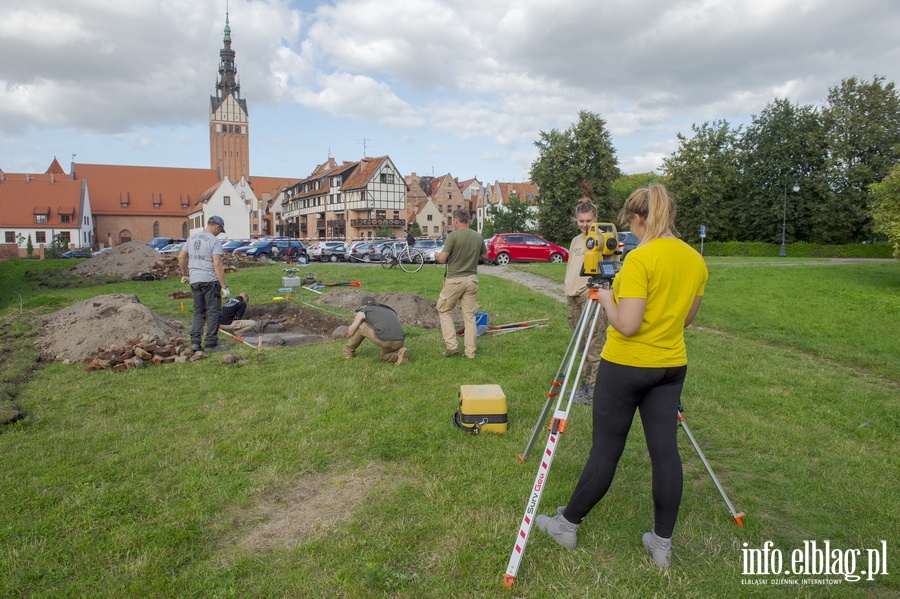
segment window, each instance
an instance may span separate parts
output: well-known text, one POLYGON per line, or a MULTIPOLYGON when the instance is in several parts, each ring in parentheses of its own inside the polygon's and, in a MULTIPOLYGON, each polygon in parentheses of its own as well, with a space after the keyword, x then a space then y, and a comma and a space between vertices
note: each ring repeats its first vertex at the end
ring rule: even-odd
POLYGON ((46 214, 37 214, 33 216, 35 217, 35 223, 42 224, 42 223, 46 223, 48 222, 46 214))
POLYGON ((433 219, 433 215, 429 214, 428 213, 426 221, 432 221, 433 219))
POLYGON ((39 231, 35 233, 35 239, 36 243, 46 243, 46 232, 43 231, 39 231))
POLYGON ((380 182, 383 183, 393 184, 394 182, 394 177, 393 173, 381 173, 380 178, 380 182))
POLYGON ((223 196, 223 204, 226 206, 230 206, 231 204, 231 200, 230 196, 223 196))
POLYGON ((447 193, 447 197, 448 199, 452 199, 452 192, 448 191, 447 193))
POLYGON ((58 239, 65 242, 65 243, 69 243, 71 242, 70 233, 71 232, 65 231, 58 234, 58 239))
POLYGON ((160 237, 160 227, 159 222, 154 222, 153 226, 152 227, 153 233, 153 237, 160 237))
POLYGON ((155 209, 159 209, 161 206, 160 202, 154 202, 153 204, 153 208, 155 209))
POLYGON ((120 205, 121 208, 128 208, 129 205, 128 202, 121 202, 120 205))
POLYGON ((15 235, 14 231, 6 231, 5 234, 5 243, 16 243, 15 235))

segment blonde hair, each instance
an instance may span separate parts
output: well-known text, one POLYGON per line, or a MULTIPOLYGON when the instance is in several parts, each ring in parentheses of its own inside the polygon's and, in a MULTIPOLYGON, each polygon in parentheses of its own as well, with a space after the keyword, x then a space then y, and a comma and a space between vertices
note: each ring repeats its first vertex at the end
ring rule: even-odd
POLYGON ((644 234, 641 240, 643 242, 658 238, 668 234, 680 237, 675 228, 676 207, 675 203, 663 185, 654 184, 635 191, 628 197, 618 217, 621 224, 627 224, 635 217, 640 217, 644 223, 644 234))

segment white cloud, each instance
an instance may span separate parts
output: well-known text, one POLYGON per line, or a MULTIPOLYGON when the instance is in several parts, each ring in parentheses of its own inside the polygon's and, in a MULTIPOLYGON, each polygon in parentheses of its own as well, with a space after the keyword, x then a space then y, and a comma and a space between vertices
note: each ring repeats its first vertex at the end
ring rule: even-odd
MULTIPOLYGON (((900 78, 900 46, 895 41, 900 19, 895 0, 737 0, 725 3, 714 0, 609 0, 598 4, 574 0, 409 0, 388 3, 381 0, 229 0, 230 24, 243 95, 250 105, 253 151, 265 155, 271 143, 255 149, 253 140, 280 136, 278 111, 301 105, 304 118, 328 117, 336 138, 359 138, 339 129, 387 127, 383 137, 406 149, 415 146, 423 157, 467 166, 483 159, 494 169, 527 173, 539 132, 567 128, 582 110, 594 111, 607 121, 623 169, 644 169, 672 151, 676 132, 690 133, 690 125, 720 118, 739 126, 779 96, 797 103, 819 103, 846 76, 900 78), (439 153, 425 148, 434 142, 442 147, 439 153)), ((29 148, 28 136, 39 130, 68 143, 78 134, 103 135, 126 154, 131 145, 125 138, 141 130, 141 152, 151 152, 170 138, 158 131, 179 127, 204 128, 208 95, 213 94, 225 15, 222 0, 29 0, 6 10, 0 23, 0 55, 17 58, 0 62, 0 131, 15 139, 16 155, 0 148, 0 169, 29 148)), ((319 138, 313 151, 332 144, 319 138)), ((46 152, 46 139, 31 151, 46 152)), ((305 125, 295 123, 299 140, 305 125)), ((274 158, 253 163, 280 162, 274 158)))

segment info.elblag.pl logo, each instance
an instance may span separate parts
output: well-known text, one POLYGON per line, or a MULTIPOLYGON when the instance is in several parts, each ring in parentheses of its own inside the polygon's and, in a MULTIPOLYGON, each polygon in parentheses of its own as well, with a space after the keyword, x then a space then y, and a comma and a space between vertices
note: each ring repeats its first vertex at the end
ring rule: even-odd
POLYGON ((832 546, 830 541, 805 540, 802 547, 794 549, 786 554, 771 541, 767 541, 759 548, 751 548, 748 543, 743 543, 742 556, 743 576, 781 577, 779 578, 742 578, 742 584, 839 584, 845 581, 856 582, 863 579, 871 581, 877 577, 887 575, 888 546, 885 540, 879 541, 880 546, 866 549, 843 549, 832 546))

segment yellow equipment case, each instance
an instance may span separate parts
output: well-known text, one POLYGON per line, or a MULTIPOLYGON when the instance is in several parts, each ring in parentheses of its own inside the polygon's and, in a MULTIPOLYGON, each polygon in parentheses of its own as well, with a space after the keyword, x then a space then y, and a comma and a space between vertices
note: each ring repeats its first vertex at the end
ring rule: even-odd
POLYGON ((461 385, 459 393, 459 409, 454 416, 454 420, 457 426, 474 433, 485 432, 506 433, 508 425, 508 420, 506 396, 499 385, 493 384, 485 385, 461 385))

